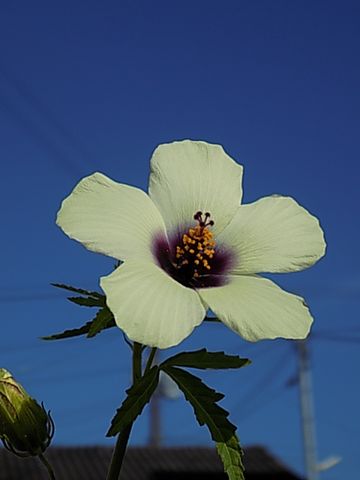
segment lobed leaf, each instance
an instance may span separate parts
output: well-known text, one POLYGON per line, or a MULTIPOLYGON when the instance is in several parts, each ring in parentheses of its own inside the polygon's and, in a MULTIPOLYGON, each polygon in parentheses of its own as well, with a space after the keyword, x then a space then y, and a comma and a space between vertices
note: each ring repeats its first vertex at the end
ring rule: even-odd
POLYGON ((238 440, 237 436, 235 434, 231 437, 225 442, 220 442, 216 443, 216 447, 218 454, 222 461, 224 468, 224 470, 227 474, 230 480, 245 480, 244 473, 244 466, 242 461, 243 453, 238 440))
POLYGON ((81 306, 96 307, 105 307, 106 305, 106 301, 105 296, 102 298, 95 298, 90 296, 88 297, 82 297, 78 296, 80 297, 67 297, 69 301, 76 304, 81 306))
POLYGON ((183 393, 186 399, 192 405, 196 417, 200 425, 206 424, 210 431, 213 440, 221 442, 231 438, 237 428, 227 420, 228 412, 221 407, 217 405, 218 401, 224 398, 224 395, 205 385, 202 380, 186 371, 178 368, 169 366, 162 368, 164 372, 168 374, 175 382, 183 393))
POLYGON ((105 307, 98 311, 94 319, 91 323, 87 337, 92 338, 103 330, 111 327, 115 325, 114 317, 111 311, 106 307, 105 307))
POLYGON ((90 291, 83 289, 63 284, 55 283, 51 283, 52 286, 63 289, 83 295, 101 298, 105 296, 100 293, 95 291, 90 291))
POLYGON ((183 393, 186 399, 192 406, 197 420, 200 425, 206 425, 210 432, 212 438, 217 444, 217 450, 230 480, 244 480, 244 468, 242 462, 242 452, 235 434, 236 427, 227 419, 229 413, 216 403, 224 397, 221 393, 217 392, 206 385, 197 377, 184 370, 171 366, 162 366, 163 371, 169 375, 175 382, 183 393))
POLYGON ((92 321, 90 321, 78 328, 65 330, 64 332, 53 334, 48 336, 40 337, 43 340, 56 340, 69 338, 84 335, 88 333, 89 332, 92 321))
POLYGON ((111 423, 110 429, 107 433, 108 437, 117 435, 121 431, 127 426, 135 421, 135 420, 141 413, 146 404, 150 401, 152 395, 157 387, 159 380, 159 366, 154 366, 146 373, 130 388, 126 391, 127 396, 115 415, 111 423))
POLYGON ((41 337, 44 340, 56 340, 70 338, 85 335, 89 338, 93 337, 99 333, 103 330, 116 326, 115 321, 109 309, 106 307, 98 311, 98 312, 94 319, 88 322, 82 326, 78 328, 72 329, 68 329, 63 332, 54 334, 53 335, 41 337))
POLYGON ((161 367, 174 366, 178 366, 202 369, 217 369, 240 368, 252 363, 249 359, 245 359, 235 355, 228 355, 223 352, 208 352, 205 348, 196 351, 179 353, 174 356, 169 358, 162 363, 161 367))

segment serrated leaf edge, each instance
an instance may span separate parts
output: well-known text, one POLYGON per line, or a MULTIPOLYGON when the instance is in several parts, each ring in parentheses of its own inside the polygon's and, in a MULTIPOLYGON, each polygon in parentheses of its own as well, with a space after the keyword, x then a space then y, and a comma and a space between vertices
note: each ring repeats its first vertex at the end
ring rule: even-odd
POLYGON ((131 423, 133 423, 142 412, 145 406, 149 403, 150 399, 158 384, 160 370, 158 366, 154 366, 145 374, 132 386, 126 391, 127 396, 117 411, 111 422, 111 425, 106 435, 108 437, 117 435, 121 430, 131 423), (131 419, 122 424, 121 428, 115 427, 115 423, 121 422, 120 418, 128 413, 136 404, 140 404, 136 414, 131 415, 131 419), (130 401, 131 396, 136 397, 135 402, 129 408, 126 403, 130 401), (149 382, 145 390, 142 386, 148 382, 149 382), (140 392, 139 395, 136 393, 140 392))
POLYGON ((224 351, 216 352, 210 352, 204 348, 199 350, 179 353, 167 359, 161 364, 161 368, 165 368, 169 366, 176 366, 201 369, 232 369, 241 368, 251 364, 251 360, 246 358, 242 358, 236 355, 227 355, 224 351), (202 358, 208 356, 214 362, 206 364, 202 358), (180 360, 187 356, 191 359, 187 361, 182 361, 180 360), (240 363, 236 365, 231 365, 231 362, 237 361, 240 363), (221 365, 220 362, 229 362, 227 365, 221 365), (195 364, 198 359, 199 364, 195 364), (216 360, 220 363, 216 365, 216 360))

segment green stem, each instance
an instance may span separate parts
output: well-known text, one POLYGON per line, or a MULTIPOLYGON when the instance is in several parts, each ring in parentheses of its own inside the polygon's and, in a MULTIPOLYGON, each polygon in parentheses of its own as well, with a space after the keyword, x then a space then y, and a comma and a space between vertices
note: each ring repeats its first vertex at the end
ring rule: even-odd
POLYGON ((141 361, 142 351, 142 345, 136 342, 134 342, 133 349, 133 385, 142 375, 142 369, 141 365, 142 359, 141 361))
POLYGON ((157 347, 153 347, 151 350, 151 351, 148 358, 144 373, 146 374, 150 369, 152 365, 154 359, 157 351, 157 347))
POLYGON ((46 468, 49 475, 49 478, 52 480, 56 480, 54 471, 53 470, 50 463, 42 453, 41 453, 37 456, 46 468))
POLYGON ((118 436, 112 457, 111 462, 107 476, 107 480, 118 480, 119 476, 126 450, 132 427, 132 423, 131 423, 123 429, 118 436))
MULTIPOLYGON (((130 435, 133 423, 129 423, 119 434, 116 442, 107 476, 107 480, 118 480, 130 435)), ((141 359, 142 349, 142 345, 135 342, 133 346, 133 357, 132 361, 133 369, 133 384, 142 376, 141 359)))

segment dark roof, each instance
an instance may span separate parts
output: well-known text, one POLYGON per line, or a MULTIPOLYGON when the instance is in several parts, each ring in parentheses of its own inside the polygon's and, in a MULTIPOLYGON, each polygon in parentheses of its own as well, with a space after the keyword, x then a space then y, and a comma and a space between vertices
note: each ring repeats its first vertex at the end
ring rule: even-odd
MULTIPOLYGON (((130 447, 126 455, 122 472, 122 479, 127 480, 189 480, 193 479, 226 480, 227 476, 223 474, 222 466, 215 450, 207 447, 163 447, 159 448, 145 447, 130 447)), ((95 446, 93 447, 50 447, 46 454, 54 468, 57 480, 101 480, 105 478, 107 469, 111 456, 112 449, 108 447, 95 446)), ((302 480, 299 476, 292 472, 262 446, 246 447, 244 460, 246 471, 246 478, 250 480, 302 480)), ((0 480, 49 480, 44 468, 40 463, 38 459, 32 458, 21 459, 1 448, 0 453, 0 480)))

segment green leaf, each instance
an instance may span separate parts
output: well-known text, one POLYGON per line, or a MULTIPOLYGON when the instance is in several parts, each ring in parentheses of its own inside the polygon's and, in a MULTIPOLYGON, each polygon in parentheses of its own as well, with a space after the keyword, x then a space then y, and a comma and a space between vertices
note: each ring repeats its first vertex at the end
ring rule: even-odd
POLYGON ((82 326, 78 328, 65 330, 66 331, 48 336, 40 337, 44 340, 56 340, 70 338, 78 336, 85 335, 89 338, 93 337, 101 331, 116 326, 114 319, 107 306, 99 311, 94 319, 88 322, 82 326))
POLYGON ((112 312, 106 307, 99 310, 95 318, 91 323, 89 331, 87 335, 88 339, 89 338, 93 337, 105 329, 115 326, 114 318, 112 312))
POLYGON ((217 449, 230 480, 244 480, 244 469, 242 463, 242 452, 235 434, 236 427, 227 419, 229 413, 216 403, 224 397, 221 393, 217 392, 204 384, 199 378, 181 369, 171 366, 166 366, 161 368, 175 381, 187 400, 192 405, 197 420, 200 425, 206 424, 210 432, 212 438, 217 444, 217 449))
POLYGON ((224 468, 224 470, 227 474, 230 480, 245 480, 244 473, 244 466, 242 461, 243 453, 236 435, 234 435, 225 442, 218 442, 216 445, 217 451, 222 461, 224 468))
POLYGON ((92 297, 88 296, 90 297, 68 297, 68 300, 76 304, 81 306, 96 307, 104 307, 106 304, 105 296, 102 298, 96 298, 92 297))
POLYGON ((83 295, 84 296, 68 297, 68 300, 74 303, 82 306, 95 307, 106 307, 106 297, 98 292, 90 291, 70 286, 62 284, 53 283, 52 285, 58 288, 60 288, 83 295))
POLYGON ((137 418, 141 413, 146 404, 150 401, 152 395, 157 387, 159 380, 159 366, 154 366, 130 388, 126 391, 127 396, 115 415, 111 423, 111 427, 107 433, 108 437, 116 435, 137 418))
POLYGON ((89 332, 92 321, 88 321, 84 326, 78 328, 65 330, 64 332, 59 333, 47 336, 41 337, 41 339, 46 340, 56 340, 69 338, 84 335, 88 333, 89 332))
POLYGON ((100 298, 105 296, 100 293, 94 291, 90 291, 83 289, 66 285, 65 284, 51 283, 52 286, 63 289, 73 292, 83 295, 95 297, 100 298))
POLYGON ((212 317, 206 316, 204 319, 204 321, 211 322, 221 323, 221 321, 216 317, 212 317))
POLYGON ((244 359, 234 355, 228 355, 223 352, 209 352, 205 349, 189 352, 183 352, 169 358, 162 363, 161 367, 166 366, 178 366, 202 369, 217 369, 240 368, 252 363, 249 359, 244 359))
POLYGON ((237 428, 227 420, 228 412, 215 403, 224 398, 224 395, 214 390, 203 383, 201 379, 181 369, 174 367, 163 367, 162 369, 173 379, 184 394, 186 400, 190 402, 194 410, 195 415, 200 425, 206 424, 210 431, 213 440, 218 441, 223 441, 229 439, 234 433, 237 428))

